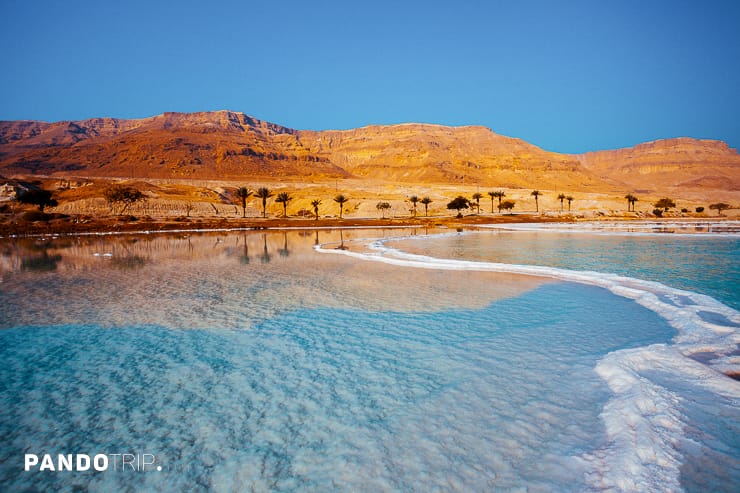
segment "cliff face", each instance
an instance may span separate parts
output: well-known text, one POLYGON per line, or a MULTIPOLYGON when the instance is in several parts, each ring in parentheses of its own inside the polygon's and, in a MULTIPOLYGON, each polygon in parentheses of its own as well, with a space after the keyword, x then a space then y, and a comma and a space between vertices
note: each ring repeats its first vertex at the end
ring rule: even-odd
POLYGON ((584 154, 576 157, 591 171, 602 177, 628 184, 634 189, 642 189, 657 190, 675 188, 702 188, 735 191, 740 190, 740 154, 722 141, 685 138, 675 138, 645 143, 629 148, 584 154))
POLYGON ((169 113, 139 120, 94 119, 75 122, 44 123, 40 122, 0 122, 0 168, 16 173, 49 174, 61 173, 111 177, 202 178, 279 177, 283 176, 344 178, 350 176, 344 170, 310 153, 299 145, 295 131, 239 113, 220 111, 203 113, 169 113))
POLYGON ((242 113, 219 111, 198 113, 167 113, 149 118, 134 120, 99 118, 81 121, 49 123, 32 121, 0 122, 0 170, 4 174, 72 174, 113 177, 272 180, 302 179, 316 181, 328 179, 353 178, 383 182, 465 184, 470 186, 601 191, 632 189, 660 190, 676 186, 737 190, 740 156, 723 142, 675 139, 644 144, 632 148, 573 156, 549 152, 521 140, 499 135, 484 127, 450 127, 420 124, 373 126, 343 131, 298 131, 253 118, 242 113))
POLYGON ((526 187, 538 182, 542 187, 564 185, 584 187, 604 186, 603 181, 596 179, 575 158, 545 151, 521 140, 498 135, 484 127, 448 127, 436 125, 405 124, 388 126, 372 126, 345 131, 300 132, 301 142, 315 154, 326 158, 359 178, 402 182, 465 183, 472 185, 510 187, 526 187))

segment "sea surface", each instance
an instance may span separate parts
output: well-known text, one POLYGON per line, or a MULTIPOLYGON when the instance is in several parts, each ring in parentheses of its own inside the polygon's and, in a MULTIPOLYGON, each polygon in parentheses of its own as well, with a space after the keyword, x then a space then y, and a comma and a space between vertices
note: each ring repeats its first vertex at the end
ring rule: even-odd
POLYGON ((148 234, 0 240, 0 490, 199 491, 737 491, 740 480, 740 383, 724 374, 739 371, 738 256, 740 240, 735 232, 710 225, 668 236, 648 225, 630 232, 614 227, 522 226, 519 230, 429 231, 412 229, 148 234), (152 454, 156 465, 145 470, 24 471, 24 454, 71 454, 152 454))
POLYGON ((585 270, 620 274, 641 279, 658 281, 669 286, 707 294, 736 309, 740 308, 740 222, 729 221, 722 223, 680 223, 674 224, 642 222, 625 223, 534 224, 491 226, 490 232, 481 231, 471 234, 438 235, 433 241, 393 244, 406 251, 448 258, 519 264, 550 266, 573 270, 585 270))

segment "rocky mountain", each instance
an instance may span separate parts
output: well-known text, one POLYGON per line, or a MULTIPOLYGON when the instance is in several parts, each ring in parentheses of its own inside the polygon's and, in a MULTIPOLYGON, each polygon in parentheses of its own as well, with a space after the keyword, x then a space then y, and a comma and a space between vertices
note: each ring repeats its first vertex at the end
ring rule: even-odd
POLYGON ((714 140, 701 140, 689 138, 675 138, 644 143, 630 148, 589 153, 576 156, 585 167, 601 177, 628 184, 637 191, 641 189, 656 190, 669 188, 684 189, 712 189, 732 191, 740 191, 740 157, 737 150, 730 148, 725 142, 714 140))
POLYGON ((533 182, 545 186, 567 185, 590 188, 608 185, 603 180, 599 180, 575 159, 569 156, 545 151, 522 140, 499 135, 484 127, 448 127, 436 125, 404 124, 388 126, 372 126, 346 131, 300 132, 301 139, 311 151, 328 159, 359 178, 402 182, 463 183, 512 188, 532 186, 533 182))
POLYGON ((230 111, 195 113, 167 113, 149 118, 130 120, 99 118, 73 122, 48 123, 35 121, 0 122, 0 170, 4 174, 74 175, 92 177, 281 180, 319 181, 352 178, 382 182, 464 184, 488 187, 561 189, 590 191, 661 190, 673 187, 708 188, 737 191, 740 180, 740 155, 722 142, 687 139, 674 139, 643 144, 629 149, 572 155, 549 152, 519 139, 499 135, 484 126, 451 127, 423 124, 372 126, 343 131, 310 131, 294 130, 230 111))
POLYGON ((237 113, 223 111, 191 114, 169 113, 139 120, 93 119, 75 122, 0 122, 0 168, 17 173, 46 174, 77 174, 87 176, 154 178, 219 178, 299 176, 348 177, 348 173, 324 159, 313 155, 299 144, 295 131, 237 113))

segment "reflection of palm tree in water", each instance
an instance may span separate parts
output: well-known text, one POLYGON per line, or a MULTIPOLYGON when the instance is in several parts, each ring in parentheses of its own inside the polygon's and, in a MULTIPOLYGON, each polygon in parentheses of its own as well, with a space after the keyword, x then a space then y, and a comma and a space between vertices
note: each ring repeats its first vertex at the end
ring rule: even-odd
POLYGON ((319 232, 317 229, 315 232, 315 245, 318 246, 319 244, 319 232))
POLYGON ((248 244, 246 235, 243 235, 244 249, 242 256, 240 258, 240 262, 245 265, 250 263, 250 259, 248 249, 248 244))
POLYGON ((349 248, 344 245, 343 235, 343 231, 344 230, 340 229, 340 245, 335 249, 346 250, 349 248))
POLYGON ((278 250, 279 253, 281 257, 287 257, 291 254, 288 248, 287 236, 287 232, 284 232, 284 244, 283 248, 278 250))
POLYGON ((271 261, 271 257, 269 254, 267 245, 266 240, 266 236, 267 235, 263 234, 263 244, 264 246, 262 255, 260 255, 260 259, 262 263, 268 263, 271 261))

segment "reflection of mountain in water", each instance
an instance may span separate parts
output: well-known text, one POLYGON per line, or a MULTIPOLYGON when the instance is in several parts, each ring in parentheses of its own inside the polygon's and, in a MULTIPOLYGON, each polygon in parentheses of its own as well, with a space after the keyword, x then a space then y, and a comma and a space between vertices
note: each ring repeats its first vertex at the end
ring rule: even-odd
POLYGON ((498 295, 511 296, 542 282, 536 279, 508 281, 500 276, 486 275, 484 284, 491 287, 472 294, 467 283, 451 285, 443 272, 412 272, 392 266, 374 265, 342 256, 320 254, 313 249, 316 242, 328 244, 328 249, 359 239, 412 234, 413 229, 363 230, 249 231, 152 235, 104 235, 41 239, 0 239, 0 327, 23 325, 60 325, 93 321, 110 327, 152 325, 188 328, 248 328, 279 311, 308 306, 356 306, 374 310, 436 310, 446 306, 486 306, 498 295), (49 310, 50 299, 64 299, 64 310, 49 310), (251 307, 247 311, 225 310, 226 305, 240 306, 248 299, 251 307))
MULTIPOLYGON (((270 264, 278 257, 286 260, 296 256, 312 255, 314 246, 324 243, 331 243, 334 247, 346 248, 347 242, 368 236, 368 230, 303 230, 297 231, 263 232, 248 231, 244 232, 108 235, 73 236, 58 238, 32 238, 0 239, 0 276, 20 271, 53 272, 59 270, 112 269, 124 271, 145 270, 153 263, 164 261, 212 260, 216 258, 233 258, 238 265, 253 267, 255 258, 261 264, 270 264)), ((381 236, 400 234, 401 230, 373 230, 372 236, 381 236)), ((415 230, 410 229, 404 234, 415 234, 415 230)))

